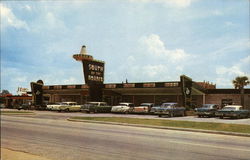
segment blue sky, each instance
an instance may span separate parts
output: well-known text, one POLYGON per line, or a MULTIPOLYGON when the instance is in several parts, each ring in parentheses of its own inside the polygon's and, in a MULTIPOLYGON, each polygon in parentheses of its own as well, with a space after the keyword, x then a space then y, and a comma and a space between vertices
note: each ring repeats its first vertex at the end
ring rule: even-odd
POLYGON ((1 89, 6 89, 15 94, 18 86, 30 88, 30 82, 42 79, 46 85, 63 84, 84 84, 82 65, 73 59, 72 55, 80 52, 81 45, 86 45, 88 53, 101 60, 105 60, 105 83, 120 83, 126 79, 130 82, 173 81, 179 80, 179 76, 184 74, 190 77, 195 81, 208 81, 216 84, 217 88, 232 88, 232 80, 237 76, 247 75, 250 79, 249 0, 244 0, 126 0, 85 0, 81 1, 1 1, 1 89))

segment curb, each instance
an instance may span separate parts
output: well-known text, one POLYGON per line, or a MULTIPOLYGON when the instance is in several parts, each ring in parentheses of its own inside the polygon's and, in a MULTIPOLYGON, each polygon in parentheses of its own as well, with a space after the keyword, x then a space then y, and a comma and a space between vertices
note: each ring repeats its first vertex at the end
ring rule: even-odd
POLYGON ((156 126, 150 125, 132 124, 127 123, 109 122, 102 121, 84 120, 80 120, 72 119, 68 118, 67 120, 69 121, 78 122, 95 123, 102 124, 119 125, 125 126, 140 127, 148 128, 161 129, 175 130, 180 131, 198 132, 202 133, 219 134, 226 135, 237 136, 250 137, 250 134, 244 133, 229 132, 223 131, 219 131, 205 130, 199 129, 181 128, 174 127, 156 126))

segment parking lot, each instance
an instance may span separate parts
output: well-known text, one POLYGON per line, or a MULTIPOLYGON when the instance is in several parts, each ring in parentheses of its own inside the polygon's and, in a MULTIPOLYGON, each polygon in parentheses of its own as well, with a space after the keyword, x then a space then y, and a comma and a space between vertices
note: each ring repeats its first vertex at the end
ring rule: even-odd
MULTIPOLYGON (((47 111, 43 111, 31 110, 36 114, 30 115, 18 115, 20 116, 24 116, 40 118, 49 119, 65 119, 76 116, 85 117, 120 117, 139 118, 157 119, 176 120, 188 121, 205 122, 224 123, 239 124, 243 124, 250 125, 250 118, 246 119, 231 119, 227 118, 221 119, 217 117, 207 118, 199 118, 196 116, 175 117, 161 117, 161 118, 156 115, 152 115, 132 114, 124 114, 104 113, 94 113, 96 114, 91 113, 73 112, 67 112, 47 111)), ((8 110, 15 111, 19 111, 15 109, 1 109, 6 111, 8 110)))

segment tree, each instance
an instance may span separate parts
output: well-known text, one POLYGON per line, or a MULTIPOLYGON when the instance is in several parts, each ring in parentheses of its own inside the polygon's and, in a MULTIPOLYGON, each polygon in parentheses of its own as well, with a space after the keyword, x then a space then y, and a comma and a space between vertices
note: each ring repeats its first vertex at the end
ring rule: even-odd
POLYGON ((248 85, 250 82, 247 76, 239 76, 235 78, 232 82, 235 88, 235 89, 239 89, 240 90, 241 98, 241 104, 244 108, 244 87, 248 85))
POLYGON ((4 95, 9 94, 11 93, 7 90, 2 90, 2 93, 1 91, 0 95, 4 95))

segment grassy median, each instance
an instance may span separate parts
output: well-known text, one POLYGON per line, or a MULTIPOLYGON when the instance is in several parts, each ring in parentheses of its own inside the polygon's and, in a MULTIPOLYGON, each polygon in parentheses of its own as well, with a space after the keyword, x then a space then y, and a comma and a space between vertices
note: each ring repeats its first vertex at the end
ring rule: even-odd
POLYGON ((4 115, 13 115, 26 114, 35 114, 33 112, 25 111, 0 111, 1 114, 4 115))
POLYGON ((172 120, 152 119, 131 118, 113 117, 73 117, 70 119, 81 120, 90 120, 95 121, 114 122, 125 123, 132 124, 151 125, 157 126, 174 127, 186 128, 197 129, 209 130, 220 131, 234 132, 243 133, 250 133, 250 125, 234 124, 217 123, 205 122, 198 122, 184 121, 172 120))

